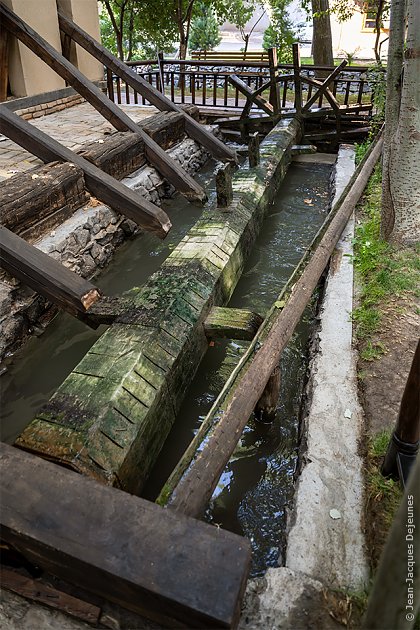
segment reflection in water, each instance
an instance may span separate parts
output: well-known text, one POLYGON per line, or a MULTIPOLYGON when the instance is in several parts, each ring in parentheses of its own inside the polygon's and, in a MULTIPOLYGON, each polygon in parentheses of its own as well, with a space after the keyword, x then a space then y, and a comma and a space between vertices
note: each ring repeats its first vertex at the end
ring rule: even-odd
MULTIPOLYGON (((221 477, 206 514, 206 519, 227 529, 247 536, 251 541, 253 549, 253 575, 262 574, 268 566, 281 564, 285 546, 285 531, 287 512, 293 498, 293 476, 296 465, 300 403, 307 365, 307 344, 315 309, 309 305, 283 355, 281 362, 281 392, 275 421, 270 425, 261 425, 251 418, 244 432, 239 445, 221 477)), ((250 309, 265 315, 325 218, 329 204, 329 182, 331 167, 323 165, 292 164, 276 201, 269 212, 229 306, 250 309)), ((247 342, 220 340, 210 347, 187 394, 175 424, 164 446, 143 494, 147 498, 154 499, 206 415, 230 374, 247 348, 247 342)))

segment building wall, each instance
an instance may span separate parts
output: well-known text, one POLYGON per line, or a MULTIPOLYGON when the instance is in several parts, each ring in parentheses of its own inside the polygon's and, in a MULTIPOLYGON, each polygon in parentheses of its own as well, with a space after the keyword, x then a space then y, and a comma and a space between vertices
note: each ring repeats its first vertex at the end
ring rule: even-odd
MULTIPOLYGON (((11 37, 9 56, 9 76, 10 88, 13 96, 18 97, 30 96, 61 89, 65 87, 65 81, 33 53, 22 43, 11 37)), ((61 52, 61 42, 58 21, 56 0, 3 0, 7 6, 17 14, 58 51, 61 52)), ((58 0, 63 11, 100 42, 98 11, 96 0, 58 0)), ((90 80, 99 80, 104 77, 102 65, 76 46, 72 61, 90 80)))

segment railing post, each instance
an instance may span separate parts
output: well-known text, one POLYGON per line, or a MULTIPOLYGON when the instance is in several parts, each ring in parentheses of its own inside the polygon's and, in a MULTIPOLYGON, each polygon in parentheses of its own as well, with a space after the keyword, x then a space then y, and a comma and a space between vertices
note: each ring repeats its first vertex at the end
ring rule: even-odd
POLYGON ((277 67, 278 63, 277 56, 277 52, 276 48, 268 48, 269 66, 269 74, 271 83, 270 87, 270 91, 269 102, 273 106, 274 114, 278 114, 280 110, 280 98, 279 85, 276 81, 278 75, 278 71, 277 67))
POLYGON ((301 66, 300 61, 300 52, 298 43, 294 43, 292 47, 293 49, 293 72, 294 76, 295 98, 295 104, 296 114, 299 118, 301 116, 302 106, 302 89, 300 75, 301 66))
POLYGON ((160 90, 164 96, 165 93, 164 82, 164 61, 163 52, 159 51, 157 56, 157 60, 159 72, 160 82, 160 90))
POLYGON ((405 487, 411 469, 415 461, 419 447, 420 433, 420 339, 416 349, 402 398, 396 427, 389 444, 388 448, 381 471, 384 476, 391 476, 397 479, 399 478, 405 487))
POLYGON ((113 102, 115 102, 114 92, 113 77, 112 69, 108 68, 106 69, 107 85, 107 94, 109 99, 113 102))

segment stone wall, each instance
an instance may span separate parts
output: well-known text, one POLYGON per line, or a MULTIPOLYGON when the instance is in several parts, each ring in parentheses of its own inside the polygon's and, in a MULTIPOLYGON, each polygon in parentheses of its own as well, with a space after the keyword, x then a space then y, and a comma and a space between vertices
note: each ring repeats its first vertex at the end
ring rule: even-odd
MULTIPOLYGON (((34 245, 83 277, 91 278, 111 261, 115 249, 128 237, 140 231, 136 224, 95 200, 91 200, 90 204, 79 209, 59 227, 37 241, 34 245)), ((55 312, 47 300, 2 271, 0 275, 0 362, 17 348, 29 334, 40 334, 55 312)), ((139 192, 142 196, 155 204, 160 206, 162 198, 172 196, 175 190, 165 182, 153 167, 145 166, 123 180, 128 187, 139 192)), ((196 143, 190 139, 186 139, 167 152, 191 174, 195 174, 208 158, 208 154, 196 143)))

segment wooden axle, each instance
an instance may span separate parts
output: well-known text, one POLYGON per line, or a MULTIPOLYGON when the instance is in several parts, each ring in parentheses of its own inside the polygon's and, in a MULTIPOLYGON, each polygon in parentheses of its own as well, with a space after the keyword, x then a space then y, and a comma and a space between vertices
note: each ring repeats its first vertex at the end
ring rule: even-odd
POLYGON ((158 501, 179 512, 197 517, 201 516, 250 416, 263 393, 269 378, 279 363, 281 353, 288 342, 325 268, 337 242, 367 183, 375 165, 381 154, 383 141, 381 137, 370 150, 336 203, 322 228, 270 311, 264 323, 202 424, 200 430, 184 454, 162 491, 158 501))
POLYGON ((84 174, 87 189, 96 197, 117 211, 131 219, 148 231, 153 232, 161 238, 165 237, 171 226, 171 222, 165 212, 113 178, 99 169, 81 156, 72 151, 7 109, 4 105, 0 105, 0 132, 45 162, 60 161, 70 162, 81 168, 84 174))
POLYGON ((0 225, 0 264, 3 269, 48 299, 73 315, 89 323, 86 310, 100 298, 100 292, 97 287, 68 269, 63 265, 40 250, 27 242, 4 227, 0 225))
POLYGON ((185 119, 185 128, 188 135, 205 148, 218 160, 236 162, 236 156, 235 152, 218 139, 203 126, 186 113, 177 105, 171 101, 160 92, 113 55, 86 32, 73 22, 60 11, 58 11, 60 29, 67 34, 78 44, 121 78, 131 87, 143 96, 161 111, 175 111, 182 114, 185 119))
POLYGON ((250 546, 247 540, 237 535, 163 509, 148 501, 102 484, 13 447, 0 443, 0 485, 2 501, 0 516, 0 533, 2 540, 16 548, 30 561, 56 576, 127 608, 171 627, 210 628, 233 628, 237 625, 250 562, 250 546))
POLYGON ((117 105, 112 102, 72 64, 56 50, 17 15, 0 2, 0 17, 6 29, 26 45, 29 49, 46 63, 82 96, 119 131, 133 131, 141 136, 145 146, 146 158, 175 188, 189 199, 205 202, 206 193, 191 176, 187 173, 125 113, 117 105))
POLYGON ((231 308, 217 307, 213 307, 206 319, 203 325, 207 337, 211 339, 218 338, 225 338, 245 340, 252 340, 263 321, 261 315, 248 310, 231 308))

